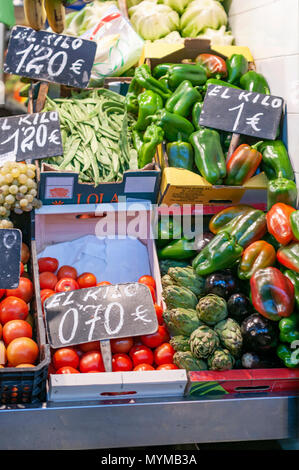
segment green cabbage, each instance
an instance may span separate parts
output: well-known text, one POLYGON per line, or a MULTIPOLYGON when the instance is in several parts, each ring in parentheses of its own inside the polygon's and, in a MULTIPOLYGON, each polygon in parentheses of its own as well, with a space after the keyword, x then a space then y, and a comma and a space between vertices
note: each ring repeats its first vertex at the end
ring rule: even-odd
POLYGON ((131 23, 136 32, 145 40, 155 40, 163 37, 174 31, 179 30, 179 14, 173 10, 169 6, 162 4, 157 4, 157 0, 155 1, 144 0, 137 5, 130 8, 129 13, 131 23))
POLYGON ((196 37, 206 28, 210 28, 217 29, 223 25, 227 25, 227 15, 222 5, 217 0, 194 0, 188 5, 181 18, 180 26, 181 30, 181 35, 184 37, 196 37))
POLYGON ((200 34, 196 37, 203 39, 209 39, 211 42, 211 46, 222 45, 224 46, 233 44, 234 40, 234 36, 232 35, 231 31, 226 31, 226 27, 223 25, 218 30, 210 29, 212 28, 207 28, 200 34))
POLYGON ((160 3, 162 3, 168 6, 179 13, 181 15, 187 6, 192 0, 161 0, 160 3))
MULTIPOLYGON (((160 39, 153 41, 153 43, 171 43, 169 44, 178 43, 184 43, 184 38, 181 37, 179 32, 177 31, 173 31, 164 37, 160 39)), ((149 42, 151 42, 150 40, 149 42)))

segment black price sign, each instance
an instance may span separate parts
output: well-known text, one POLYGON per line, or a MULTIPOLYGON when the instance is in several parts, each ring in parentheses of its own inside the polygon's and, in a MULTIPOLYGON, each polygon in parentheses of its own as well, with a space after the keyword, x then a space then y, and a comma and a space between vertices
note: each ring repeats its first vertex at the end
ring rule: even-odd
POLYGON ((58 112, 53 112, 37 113, 8 117, 0 119, 0 164, 7 160, 11 160, 22 161, 28 159, 37 159, 61 155, 63 154, 63 149, 61 137, 59 117, 58 112))
POLYGON ((158 328, 157 318, 150 290, 147 286, 139 283, 129 283, 96 287, 65 292, 55 294, 47 299, 44 305, 47 333, 50 345, 54 348, 69 346, 92 341, 150 334, 156 332, 158 328))
POLYGON ((68 36, 45 31, 36 31, 30 28, 21 26, 15 26, 11 31, 7 54, 4 67, 5 72, 44 81, 53 82, 80 88, 86 88, 89 82, 91 71, 94 61, 97 45, 94 41, 87 40, 76 37, 68 36))
POLYGON ((20 274, 21 251, 22 239, 22 234, 20 230, 16 229, 0 229, 0 254, 1 252, 0 261, 0 289, 13 289, 17 288, 19 284, 20 274))
POLYGON ((229 87, 210 84, 207 89, 199 122, 200 126, 208 127, 222 130, 236 134, 242 134, 258 138, 274 140, 276 136, 281 117, 284 102, 282 98, 274 96, 240 90, 229 87))

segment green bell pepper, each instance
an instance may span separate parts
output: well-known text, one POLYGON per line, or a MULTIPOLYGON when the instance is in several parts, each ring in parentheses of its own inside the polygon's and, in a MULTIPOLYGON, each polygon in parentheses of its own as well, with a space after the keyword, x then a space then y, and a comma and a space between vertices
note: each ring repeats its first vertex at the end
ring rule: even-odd
POLYGON ((138 164, 139 168, 143 168, 146 165, 152 162, 156 152, 157 146, 163 142, 164 133, 162 128, 154 124, 150 124, 147 128, 144 134, 143 139, 143 144, 142 144, 138 154, 138 164))
POLYGON ((157 232, 157 238, 156 242, 158 249, 170 244, 171 241, 181 239, 182 235, 182 231, 181 216, 177 217, 175 216, 171 217, 162 215, 158 221, 157 232))
POLYGON ((298 313, 292 313, 289 317, 283 318, 282 317, 278 324, 280 334, 279 338, 281 342, 286 343, 291 343, 294 341, 299 340, 299 317, 298 313))
POLYGON ((291 368, 295 368, 299 366, 299 349, 291 349, 290 345, 284 344, 279 344, 276 350, 277 354, 277 355, 283 362, 286 367, 291 368))
POLYGON ((190 143, 182 141, 178 141, 176 142, 172 142, 167 144, 166 149, 169 167, 173 167, 186 169, 192 171, 194 166, 194 160, 193 149, 190 143))
POLYGON ((294 181, 295 178, 294 173, 287 150, 284 144, 281 140, 276 140, 272 141, 264 141, 258 144, 258 149, 262 154, 262 162, 261 167, 264 172, 269 180, 280 178, 285 178, 294 181))
POLYGON ((194 245, 194 241, 183 237, 181 239, 175 240, 166 246, 158 250, 158 259, 170 259, 181 260, 188 259, 196 255, 196 251, 193 249, 194 245))
POLYGON ((297 207, 297 189, 296 184, 294 181, 284 178, 277 178, 268 182, 267 189, 267 206, 268 212, 273 205, 279 202, 284 203, 291 206, 295 208, 297 207))
POLYGON ((134 127, 137 130, 144 131, 147 127, 149 125, 149 121, 148 117, 156 113, 158 109, 163 109, 163 101, 160 95, 156 93, 151 90, 145 90, 137 97, 138 103, 138 118, 136 123, 134 127))
POLYGON ((189 140, 193 147, 195 155, 195 163, 198 170, 203 177, 211 184, 220 184, 226 175, 226 165, 219 134, 216 130, 207 128, 202 128, 191 135, 189 140))
POLYGON ((128 91, 125 97, 125 103, 127 111, 128 112, 137 115, 138 111, 138 96, 141 92, 142 91, 142 87, 135 78, 133 78, 129 86, 128 91))
POLYGON ((193 86, 197 86, 204 85, 207 79, 207 74, 205 68, 199 64, 172 64, 169 68, 166 74, 168 78, 169 85, 171 90, 175 90, 183 81, 187 80, 191 82, 193 86))
POLYGON ((297 211, 292 212, 290 216, 290 223, 293 234, 297 241, 298 240, 299 242, 299 210, 295 210, 297 211))
POLYGON ((162 77, 164 77, 167 73, 169 69, 173 64, 174 63, 164 63, 156 65, 152 71, 152 75, 154 78, 159 79, 162 77))
POLYGON ((205 276, 219 270, 231 267, 235 262, 241 256, 243 249, 236 241, 235 237, 233 237, 228 233, 223 231, 215 236, 200 252, 193 260, 192 265, 197 274, 205 276))
POLYGON ((158 80, 152 76, 149 66, 147 64, 143 64, 135 69, 135 73, 134 78, 141 87, 147 90, 151 90, 156 93, 160 95, 163 100, 167 100, 171 95, 171 91, 166 87, 164 83, 158 80))
POLYGON ((192 122, 196 130, 199 130, 200 128, 199 122, 202 109, 203 105, 203 102, 196 102, 193 107, 192 110, 192 122))
POLYGON ((228 72, 227 82, 231 84, 239 84, 240 79, 248 70, 248 62, 246 58, 241 54, 233 54, 232 56, 226 59, 227 70, 228 72))
POLYGON ((167 101, 165 105, 165 109, 169 112, 180 115, 187 118, 190 113, 192 107, 197 101, 201 101, 202 99, 201 95, 189 80, 184 80, 176 89, 172 95, 167 101))
POLYGON ((244 74, 240 79, 240 85, 242 89, 252 92, 255 92, 265 94, 270 94, 270 89, 268 83, 266 79, 262 74, 258 73, 255 71, 251 70, 244 74))
POLYGON ((299 274, 295 272, 290 269, 285 269, 284 271, 283 269, 283 274, 291 281, 294 287, 295 295, 295 301, 297 309, 299 309, 299 274))
POLYGON ((185 118, 179 115, 169 112, 164 108, 157 111, 155 115, 151 119, 152 122, 161 127, 164 131, 164 136, 167 142, 175 142, 180 140, 184 140, 188 141, 190 135, 194 130, 193 125, 185 118))

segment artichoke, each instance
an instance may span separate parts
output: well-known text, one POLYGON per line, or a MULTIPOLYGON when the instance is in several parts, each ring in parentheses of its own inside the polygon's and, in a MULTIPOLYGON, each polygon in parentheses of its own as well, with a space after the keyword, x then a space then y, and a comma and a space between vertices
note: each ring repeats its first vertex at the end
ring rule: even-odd
POLYGON ((183 335, 188 336, 197 328, 202 324, 198 317, 196 310, 180 308, 172 309, 171 308, 165 316, 163 312, 163 317, 167 326, 170 324, 171 328, 169 329, 175 329, 179 335, 183 335))
POLYGON ((209 369, 214 370, 221 371, 228 370, 233 368, 235 362, 234 358, 230 353, 228 350, 220 348, 216 348, 213 353, 209 356, 208 361, 207 360, 209 369))
POLYGON ((166 274, 168 274, 168 271, 170 267, 185 267, 189 265, 190 264, 186 261, 182 260, 162 259, 160 260, 159 261, 159 265, 161 273, 162 277, 163 276, 166 274))
POLYGON ((220 345, 220 341, 218 336, 214 330, 205 325, 202 325, 192 332, 189 341, 191 353, 197 358, 206 358, 220 345))
POLYGON ((161 278, 161 282, 162 286, 163 289, 169 286, 172 286, 174 284, 171 278, 167 273, 166 275, 165 275, 161 278))
POLYGON ((243 340, 242 334, 241 332, 241 328, 237 322, 231 318, 226 319, 221 321, 215 325, 214 330, 216 332, 220 339, 221 344, 230 351, 233 356, 239 356, 242 348, 243 340))
POLYGON ((176 335, 171 338, 169 342, 175 351, 181 351, 185 352, 186 351, 190 351, 189 338, 189 336, 180 335, 176 335))
POLYGON ((197 305, 196 309, 198 314, 199 319, 208 325, 212 326, 228 317, 227 305, 225 299, 214 294, 209 294, 206 296, 201 298, 197 305))
POLYGON ((164 310, 163 315, 162 314, 165 323, 167 327, 168 331, 171 336, 176 336, 181 334, 180 332, 171 319, 171 310, 164 310))
POLYGON ((190 289, 197 297, 204 293, 205 283, 205 279, 201 276, 196 273, 192 267, 192 266, 182 268, 178 267, 174 268, 169 268, 168 273, 174 284, 190 289))
POLYGON ((179 351, 174 354, 173 359, 174 364, 175 364, 181 369, 185 369, 188 371, 190 371, 207 370, 207 363, 204 361, 200 359, 195 358, 191 353, 190 351, 179 351))
POLYGON ((195 309, 198 301, 196 295, 189 289, 185 287, 177 286, 174 285, 163 288, 162 295, 168 309, 178 308, 195 309))

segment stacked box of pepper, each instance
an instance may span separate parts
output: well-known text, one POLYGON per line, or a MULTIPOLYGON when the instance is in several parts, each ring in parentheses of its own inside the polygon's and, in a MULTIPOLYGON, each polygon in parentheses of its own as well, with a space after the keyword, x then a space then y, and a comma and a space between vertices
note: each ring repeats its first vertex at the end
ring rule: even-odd
POLYGON ((195 240, 181 236, 181 220, 161 216, 159 223, 158 254, 162 276, 163 296, 166 306, 163 316, 172 337, 171 343, 176 350, 175 364, 191 371, 209 369, 214 370, 299 367, 299 211, 284 202, 275 202, 266 213, 248 205, 231 206, 221 210, 211 218, 205 217, 203 231, 195 235, 195 240))
POLYGON ((270 89, 265 76, 250 69, 250 65, 243 54, 234 54, 226 59, 214 54, 201 53, 195 59, 189 59, 182 63, 162 63, 154 66, 152 72, 147 64, 137 67, 126 97, 127 110, 138 118, 133 131, 135 147, 138 153, 139 168, 153 161, 158 146, 164 142, 169 166, 188 170, 200 175, 209 183, 213 185, 242 186, 254 175, 264 172, 269 181, 268 196, 273 203, 278 195, 285 194, 285 202, 294 202, 296 190, 294 174, 287 150, 278 133, 275 141, 258 141, 243 135, 236 149, 228 155, 232 134, 225 132, 199 126, 199 120, 206 91, 209 84, 216 84, 270 95, 270 89))

